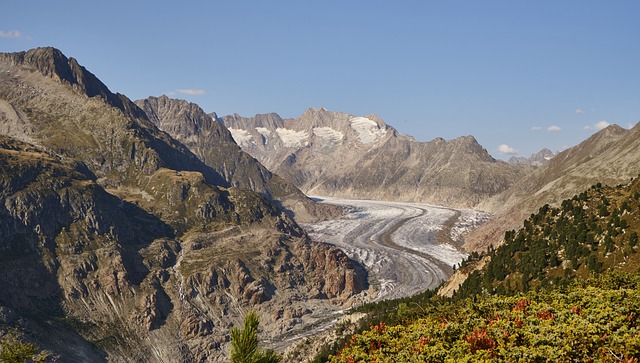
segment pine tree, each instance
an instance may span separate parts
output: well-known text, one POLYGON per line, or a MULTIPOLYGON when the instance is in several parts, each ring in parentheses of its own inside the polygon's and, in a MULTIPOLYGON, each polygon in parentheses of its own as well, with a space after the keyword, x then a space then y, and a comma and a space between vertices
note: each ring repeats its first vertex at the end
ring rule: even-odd
POLYGON ((231 336, 231 361, 234 363, 276 363, 280 362, 282 358, 272 350, 259 351, 258 346, 258 334, 259 316, 255 311, 251 311, 245 316, 243 330, 233 327, 230 332, 231 336))

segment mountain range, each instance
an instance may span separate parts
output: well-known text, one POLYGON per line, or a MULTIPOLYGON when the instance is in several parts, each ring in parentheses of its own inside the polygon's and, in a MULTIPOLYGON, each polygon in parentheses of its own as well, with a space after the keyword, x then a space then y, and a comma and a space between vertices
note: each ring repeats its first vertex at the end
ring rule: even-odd
POLYGON ((547 164, 557 153, 552 151, 547 148, 545 148, 540 151, 531 155, 529 158, 522 156, 512 156, 508 161, 509 163, 518 164, 523 164, 530 165, 536 167, 547 164))
POLYGON ((209 116, 197 105, 183 100, 171 99, 166 96, 160 96, 139 100, 135 102, 146 114, 148 118, 161 130, 166 132, 184 145, 208 166, 222 176, 226 182, 226 186, 231 186, 250 189, 262 194, 283 208, 299 222, 308 222, 339 214, 339 210, 325 204, 316 204, 306 197, 301 191, 288 181, 271 172, 237 145, 229 132, 215 115, 209 116))
MULTIPOLYGON (((112 92, 95 75, 55 48, 37 48, 21 53, 0 53, 0 331, 13 326, 28 339, 58 355, 62 361, 226 361, 229 330, 251 309, 259 312, 265 338, 278 340, 317 325, 372 292, 365 269, 336 247, 312 241, 297 223, 336 218, 343 210, 312 201, 307 195, 429 203, 460 208, 474 208, 492 212, 492 218, 465 236, 464 248, 471 254, 514 242, 510 230, 518 230, 526 218, 542 209, 546 212, 595 184, 617 185, 640 175, 640 124, 628 130, 612 124, 576 146, 555 154, 548 150, 505 162, 495 159, 471 136, 422 142, 402 134, 375 115, 359 116, 312 107, 296 119, 283 119, 275 113, 246 118, 236 114, 222 117, 204 112, 198 105, 164 96, 132 101, 124 95, 112 92)), ((453 292, 472 271, 457 272, 448 289, 453 292)))
POLYGON ((244 118, 238 115, 223 116, 222 120, 240 146, 273 172, 292 182, 308 195, 328 196, 413 202, 424 202, 455 207, 474 207, 483 200, 507 189, 528 172, 531 168, 495 160, 471 135, 447 141, 441 138, 428 142, 417 142, 412 137, 401 134, 375 115, 363 117, 320 109, 309 109, 297 119, 282 119, 276 114, 257 115, 251 118, 244 118))

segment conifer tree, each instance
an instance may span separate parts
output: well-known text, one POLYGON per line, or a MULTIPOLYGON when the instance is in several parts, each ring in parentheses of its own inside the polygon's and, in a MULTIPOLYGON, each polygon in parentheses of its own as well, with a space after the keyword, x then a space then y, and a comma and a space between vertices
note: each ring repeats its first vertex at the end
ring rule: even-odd
POLYGON ((277 363, 281 361, 281 357, 272 350, 259 351, 258 346, 258 334, 259 316, 255 311, 251 311, 245 316, 243 330, 233 327, 230 332, 231 336, 231 359, 232 363, 277 363))

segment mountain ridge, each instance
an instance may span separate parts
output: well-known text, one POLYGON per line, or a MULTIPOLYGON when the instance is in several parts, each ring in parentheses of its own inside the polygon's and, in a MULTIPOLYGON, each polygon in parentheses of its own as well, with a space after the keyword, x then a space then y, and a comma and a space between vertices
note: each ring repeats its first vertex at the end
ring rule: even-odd
POLYGON ((375 115, 363 117, 340 112, 334 112, 321 108, 309 108, 298 119, 282 119, 277 114, 257 115, 252 118, 243 118, 237 115, 223 116, 222 120, 241 147, 274 172, 291 181, 306 194, 355 198, 424 202, 459 207, 473 207, 486 197, 506 189, 528 171, 527 167, 511 165, 494 159, 472 136, 464 136, 448 141, 439 137, 429 142, 417 142, 411 137, 401 134, 375 115))
POLYGON ((512 156, 508 161, 509 163, 522 164, 527 164, 536 167, 543 165, 549 162, 557 153, 554 152, 547 148, 545 148, 533 154, 529 157, 519 156, 512 156))
POLYGON ((0 280, 0 329, 13 325, 28 333, 58 329, 71 345, 57 344, 45 336, 39 341, 66 360, 83 360, 75 352, 93 352, 89 360, 202 361, 225 361, 228 329, 240 321, 243 310, 256 309, 263 315, 263 323, 272 339, 313 323, 323 315, 345 306, 367 286, 366 271, 340 251, 328 245, 312 242, 300 227, 275 204, 256 192, 231 186, 220 173, 204 163, 184 145, 156 127, 141 109, 123 96, 114 95, 57 50, 47 48, 12 54, 0 54, 0 115, 3 127, 0 142, 0 226, 1 275, 0 280))
POLYGON ((616 125, 612 125, 594 134, 576 146, 560 152, 545 165, 539 167, 511 188, 479 204, 479 208, 494 213, 494 217, 486 223, 467 235, 465 243, 466 250, 483 251, 491 245, 496 246, 501 243, 504 231, 518 228, 526 217, 545 204, 556 205, 559 201, 572 196, 598 182, 608 185, 618 184, 640 174, 640 124, 628 130, 616 125))
POLYGON ((218 119, 206 114, 198 105, 182 100, 177 100, 163 96, 134 101, 136 105, 142 109, 153 123, 186 146, 206 164, 218 173, 233 186, 251 189, 264 195, 281 206, 300 222, 309 222, 329 215, 336 215, 341 212, 336 208, 316 204, 308 198, 292 184, 269 171, 237 145, 229 132, 218 119))

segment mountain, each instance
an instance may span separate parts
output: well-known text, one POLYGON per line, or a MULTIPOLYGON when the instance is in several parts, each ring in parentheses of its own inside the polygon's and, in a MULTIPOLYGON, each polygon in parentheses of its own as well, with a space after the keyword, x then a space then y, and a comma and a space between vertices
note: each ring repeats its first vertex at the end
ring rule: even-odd
POLYGON ((545 148, 540 151, 533 154, 528 158, 521 156, 512 156, 508 161, 509 163, 516 164, 521 164, 530 165, 536 167, 547 164, 553 157, 557 154, 546 148, 545 148))
POLYGON ((507 190, 479 204, 478 208, 495 213, 493 218, 466 236, 464 245, 468 250, 483 251, 490 245, 496 246, 502 241, 504 232, 521 226, 522 221, 545 204, 555 206, 562 200, 571 197, 592 185, 600 182, 606 185, 614 185, 625 182, 640 174, 640 123, 630 130, 614 125, 608 127, 593 135, 578 145, 561 152, 551 159, 549 163, 538 168, 507 190))
POLYGON ((0 53, 0 157, 0 331, 15 327, 26 337, 60 356, 61 361, 226 361, 229 327, 239 323, 247 310, 256 309, 261 315, 266 338, 274 339, 317 321, 318 316, 335 310, 366 287, 366 272, 339 250, 328 245, 311 242, 302 229, 273 202, 257 192, 232 186, 224 174, 203 162, 184 145, 161 130, 148 118, 145 112, 123 95, 115 94, 74 59, 53 48, 40 48, 18 53, 0 53))
POLYGON ((232 186, 250 189, 262 194, 283 207, 300 222, 308 222, 323 216, 335 214, 336 210, 327 205, 314 203, 292 184, 269 171, 252 157, 243 151, 235 142, 229 132, 215 115, 209 116, 198 105, 182 100, 171 99, 166 96, 160 96, 134 101, 158 128, 164 131, 187 147, 201 160, 219 174, 232 186))
POLYGON ((637 312, 640 307, 640 177, 630 182, 613 187, 596 184, 572 198, 561 201, 557 208, 545 205, 523 223, 523 228, 506 232, 504 244, 481 255, 473 253, 459 270, 470 270, 481 261, 483 266, 473 272, 452 298, 440 296, 428 292, 404 299, 367 304, 357 309, 357 313, 367 316, 360 322, 361 332, 344 336, 342 342, 333 345, 333 353, 325 352, 329 362, 379 361, 460 361, 470 362, 493 361, 507 362, 524 361, 636 361, 640 355, 637 348, 640 344, 637 312))
POLYGON ((291 181, 308 195, 333 196, 353 198, 422 202, 458 207, 473 207, 481 201, 506 189, 528 172, 529 168, 505 163, 494 159, 470 136, 462 137, 449 141, 439 138, 429 142, 418 142, 408 136, 399 134, 395 129, 387 125, 377 116, 356 117, 345 113, 331 112, 321 108, 308 110, 297 119, 282 119, 276 114, 258 115, 252 118, 243 118, 236 114, 221 118, 239 145, 273 172, 291 181))

